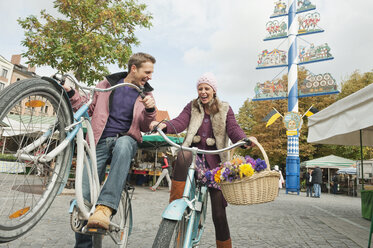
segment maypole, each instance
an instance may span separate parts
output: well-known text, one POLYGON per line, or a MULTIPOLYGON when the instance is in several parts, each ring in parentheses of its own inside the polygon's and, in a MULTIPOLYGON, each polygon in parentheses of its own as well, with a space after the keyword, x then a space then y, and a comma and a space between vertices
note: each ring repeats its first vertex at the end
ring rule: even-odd
POLYGON ((329 73, 319 74, 314 74, 307 70, 307 78, 302 82, 298 83, 298 65, 319 62, 334 59, 330 52, 330 48, 327 43, 316 46, 311 43, 309 48, 302 46, 298 49, 297 42, 298 36, 313 34, 324 32, 318 25, 321 15, 317 12, 309 12, 316 9, 316 6, 312 4, 310 0, 288 0, 288 9, 284 0, 276 0, 275 5, 274 12, 270 17, 276 19, 266 24, 266 29, 269 35, 263 40, 266 41, 288 38, 288 52, 276 48, 272 51, 264 50, 259 55, 257 69, 264 69, 284 67, 288 67, 288 73, 287 92, 286 87, 279 79, 274 79, 261 83, 257 83, 254 90, 256 95, 253 101, 273 100, 288 99, 288 112, 283 115, 275 109, 268 114, 263 120, 268 121, 266 127, 270 125, 278 118, 282 115, 287 136, 286 180, 286 193, 291 192, 295 192, 300 193, 300 172, 299 139, 300 132, 303 117, 312 115, 317 109, 311 106, 303 116, 298 112, 298 99, 301 97, 306 97, 339 93, 336 82, 329 73), (274 18, 286 17, 287 14, 288 24, 283 21, 274 18))
MULTIPOLYGON (((296 18, 297 6, 297 0, 289 0, 288 3, 289 8, 288 15, 288 42, 289 46, 288 51, 288 112, 293 112, 298 113, 298 57, 297 38, 299 26, 296 18)), ((299 132, 296 132, 295 135, 288 135, 287 147, 286 170, 286 194, 289 191, 299 193, 300 189, 300 184, 299 180, 300 170, 299 145, 299 132)))

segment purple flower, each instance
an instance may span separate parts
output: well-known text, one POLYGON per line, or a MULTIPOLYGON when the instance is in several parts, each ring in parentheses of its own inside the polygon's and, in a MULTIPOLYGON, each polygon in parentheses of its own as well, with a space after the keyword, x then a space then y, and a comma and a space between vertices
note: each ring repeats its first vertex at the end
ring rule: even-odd
POLYGON ((267 168, 267 166, 265 162, 266 161, 260 160, 262 159, 257 159, 256 161, 255 159, 255 164, 256 164, 254 168, 256 172, 257 171, 258 172, 263 170, 267 168))
POLYGON ((245 155, 245 158, 246 162, 252 164, 254 167, 256 165, 256 161, 254 159, 247 155, 246 157, 245 155))
POLYGON ((205 172, 205 176, 208 181, 213 181, 213 179, 214 175, 213 175, 212 171, 208 170, 205 172))
POLYGON ((231 170, 227 167, 222 169, 222 174, 224 179, 227 180, 229 179, 229 174, 230 176, 231 170))

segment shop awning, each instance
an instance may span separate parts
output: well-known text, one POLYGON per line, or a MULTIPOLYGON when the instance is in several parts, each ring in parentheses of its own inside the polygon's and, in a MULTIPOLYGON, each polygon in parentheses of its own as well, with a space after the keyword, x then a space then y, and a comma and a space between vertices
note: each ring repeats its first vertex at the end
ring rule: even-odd
MULTIPOLYGON (((158 149, 164 147, 170 147, 170 145, 166 142, 162 136, 158 135, 145 135, 141 138, 143 138, 143 141, 139 146, 140 149, 158 149)), ((184 139, 180 137, 167 136, 169 137, 171 141, 175 142, 177 144, 182 144, 182 143, 184 139)))
POLYGON ((345 145, 353 145, 358 146, 362 141, 362 146, 373 146, 373 116, 371 112, 373 108, 373 83, 364 88, 336 102, 319 112, 309 117, 308 122, 308 136, 307 141, 311 143, 345 145))

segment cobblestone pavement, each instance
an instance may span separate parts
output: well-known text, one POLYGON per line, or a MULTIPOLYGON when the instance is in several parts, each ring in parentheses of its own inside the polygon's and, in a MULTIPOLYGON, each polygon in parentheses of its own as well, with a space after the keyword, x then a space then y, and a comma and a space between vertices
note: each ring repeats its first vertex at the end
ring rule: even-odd
MULTIPOLYGON (((233 247, 256 247, 260 248, 289 247, 297 248, 302 247, 333 247, 337 248, 350 247, 367 247, 369 235, 370 221, 361 218, 361 198, 324 194, 319 198, 307 198, 304 193, 298 194, 286 194, 282 190, 274 202, 248 206, 231 206, 227 208, 233 247)), ((74 195, 62 195, 57 197, 47 213, 34 229, 17 240, 4 244, 0 244, 1 248, 9 247, 20 248, 28 247, 37 248, 57 247, 61 248, 74 246, 74 234, 71 230, 69 223, 69 203, 74 195)), ((146 187, 136 186, 133 202, 134 224, 133 231, 129 241, 128 248, 150 248, 156 234, 162 212, 168 202, 169 191, 165 188, 152 192, 146 187)), ((207 225, 202 240, 201 248, 215 247, 214 231, 210 212, 208 212, 207 225)), ((113 247, 113 243, 110 238, 106 236, 103 247, 113 247)))

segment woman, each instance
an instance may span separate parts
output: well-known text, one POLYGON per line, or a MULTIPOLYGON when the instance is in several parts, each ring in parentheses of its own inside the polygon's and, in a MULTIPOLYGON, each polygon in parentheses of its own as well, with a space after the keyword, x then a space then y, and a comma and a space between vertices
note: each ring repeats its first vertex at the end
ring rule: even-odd
POLYGON ((171 191, 171 181, 169 173, 169 169, 170 169, 168 162, 168 159, 165 153, 162 153, 162 158, 161 162, 162 166, 162 170, 161 174, 158 179, 156 183, 156 184, 149 188, 153 191, 157 191, 156 190, 163 179, 165 176, 166 178, 168 183, 169 191, 171 191))
MULTIPOLYGON (((216 95, 217 91, 216 80, 212 73, 206 73, 201 76, 197 82, 197 86, 198 98, 188 103, 178 117, 166 123, 151 122, 150 128, 153 129, 156 125, 167 133, 179 133, 187 129, 187 132, 184 141, 183 146, 192 146, 207 150, 221 149, 227 146, 229 138, 234 143, 247 137, 237 123, 233 112, 228 103, 220 101, 216 95)), ((227 204, 219 188, 209 188, 211 201, 213 222, 214 222, 217 247, 232 247, 229 229, 226 214, 226 208, 227 204)), ((182 197, 189 165, 191 162, 192 156, 190 152, 183 151, 178 154, 174 170, 170 198, 170 203, 174 200, 182 197)), ((205 161, 204 166, 210 169, 218 167, 221 161, 227 161, 227 153, 223 153, 218 155, 205 155, 203 161, 205 161)))

